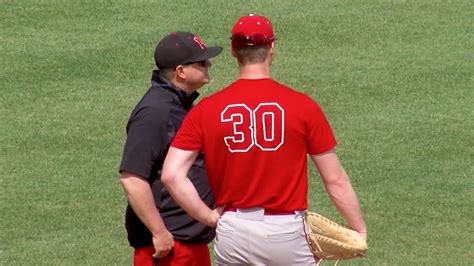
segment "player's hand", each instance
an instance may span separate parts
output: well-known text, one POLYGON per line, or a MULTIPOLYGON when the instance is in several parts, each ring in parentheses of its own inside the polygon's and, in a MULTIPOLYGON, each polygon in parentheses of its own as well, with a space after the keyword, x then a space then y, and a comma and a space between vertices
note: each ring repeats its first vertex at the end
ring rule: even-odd
POLYGON ((155 251, 153 255, 154 258, 161 258, 166 256, 170 253, 174 246, 174 240, 172 235, 169 231, 165 230, 159 233, 160 234, 153 235, 153 243, 155 251))
POLYGON ((358 232, 365 241, 367 241, 367 232, 365 231, 358 231, 358 232))
POLYGON ((214 228, 217 226, 218 221, 222 215, 226 206, 224 205, 225 206, 220 206, 216 208, 211 211, 211 221, 210 226, 214 228))

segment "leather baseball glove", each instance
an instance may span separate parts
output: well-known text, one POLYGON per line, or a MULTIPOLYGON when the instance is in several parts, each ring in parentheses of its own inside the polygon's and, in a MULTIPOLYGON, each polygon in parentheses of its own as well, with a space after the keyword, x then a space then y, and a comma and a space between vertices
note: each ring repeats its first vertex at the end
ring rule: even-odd
POLYGON ((335 222, 319 214, 312 212, 307 212, 306 219, 307 225, 307 238, 312 250, 312 252, 319 263, 323 260, 337 260, 350 259, 363 256, 368 248, 366 241, 361 236, 358 232, 335 222))

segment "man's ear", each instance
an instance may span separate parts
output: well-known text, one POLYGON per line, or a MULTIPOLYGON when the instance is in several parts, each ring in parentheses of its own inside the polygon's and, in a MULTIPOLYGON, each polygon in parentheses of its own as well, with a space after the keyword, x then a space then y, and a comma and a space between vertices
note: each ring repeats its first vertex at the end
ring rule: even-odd
POLYGON ((271 44, 270 54, 273 55, 275 52, 275 44, 274 40, 271 44))
POLYGON ((179 65, 176 67, 175 74, 176 72, 176 77, 178 78, 185 79, 186 75, 184 71, 184 67, 183 65, 179 65))
POLYGON ((235 50, 232 48, 231 51, 232 56, 235 58, 236 58, 235 50))

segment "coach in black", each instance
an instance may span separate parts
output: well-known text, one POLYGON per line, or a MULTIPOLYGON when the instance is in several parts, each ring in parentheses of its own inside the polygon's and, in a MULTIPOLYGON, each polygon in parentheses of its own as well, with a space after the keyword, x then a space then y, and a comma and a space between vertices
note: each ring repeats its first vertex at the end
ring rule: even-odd
MULTIPOLYGON (((128 201, 125 217, 129 243, 134 249, 134 265, 211 265, 207 245, 215 236, 215 230, 199 223, 187 215, 171 197, 160 181, 162 166, 170 144, 188 111, 198 96, 197 90, 209 82, 208 68, 212 65, 209 60, 222 52, 222 46, 206 47, 199 37, 189 32, 174 32, 162 39, 155 48, 155 62, 158 69, 153 71, 150 88, 138 103, 132 112, 126 128, 127 134, 120 170, 121 175, 120 180, 126 194, 128 201)), ((197 189, 200 196, 209 207, 214 207, 214 199, 208 183, 203 158, 200 154, 188 175, 189 179, 197 189)))

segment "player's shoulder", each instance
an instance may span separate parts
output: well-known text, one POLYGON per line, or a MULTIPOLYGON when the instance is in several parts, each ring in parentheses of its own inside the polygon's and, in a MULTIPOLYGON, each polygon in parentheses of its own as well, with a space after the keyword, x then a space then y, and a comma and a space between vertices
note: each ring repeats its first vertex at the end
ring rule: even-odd
POLYGON ((231 84, 225 87, 206 96, 202 97, 200 101, 196 104, 196 108, 198 105, 199 107, 208 105, 212 104, 216 102, 220 102, 224 99, 226 99, 229 97, 230 89, 233 85, 234 83, 231 84))
POLYGON ((306 104, 316 104, 316 102, 311 96, 306 93, 297 90, 284 84, 274 81, 276 85, 277 86, 292 100, 298 101, 299 103, 306 104))

